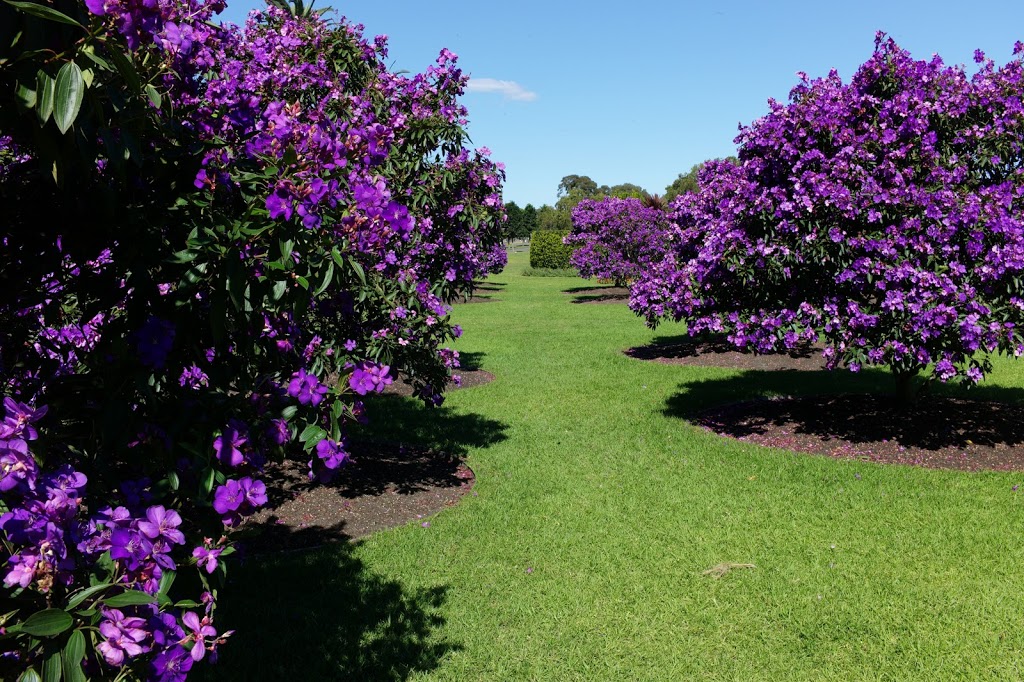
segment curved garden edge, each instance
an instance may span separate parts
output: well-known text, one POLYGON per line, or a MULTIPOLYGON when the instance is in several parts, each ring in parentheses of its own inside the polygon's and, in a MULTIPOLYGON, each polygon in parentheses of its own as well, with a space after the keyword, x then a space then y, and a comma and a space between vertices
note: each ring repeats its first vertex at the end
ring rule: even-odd
POLYGON ((267 468, 269 504, 244 522, 237 536, 245 548, 253 553, 316 549, 333 543, 359 540, 380 531, 398 527, 418 521, 429 529, 429 518, 459 502, 464 496, 472 492, 477 477, 463 459, 422 447, 397 444, 363 443, 354 446, 352 459, 341 468, 333 481, 310 483, 303 467, 293 461, 267 468))
POLYGON ((767 447, 781 448, 799 453, 884 464, 896 464, 965 471, 1024 471, 1024 405, 946 397, 930 397, 913 406, 897 407, 891 397, 871 394, 823 394, 819 395, 754 400, 724 405, 699 412, 689 421, 719 435, 767 447))

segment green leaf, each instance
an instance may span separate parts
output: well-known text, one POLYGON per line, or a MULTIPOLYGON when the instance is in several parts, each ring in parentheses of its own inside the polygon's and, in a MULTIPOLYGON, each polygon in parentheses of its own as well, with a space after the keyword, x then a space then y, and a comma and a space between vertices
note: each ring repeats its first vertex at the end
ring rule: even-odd
POLYGON ((365 286, 366 284, 366 278, 365 273, 361 265, 353 258, 349 258, 349 264, 350 266, 356 274, 361 283, 365 286))
POLYGON ((45 125, 48 121, 52 113, 54 100, 55 88, 55 81, 41 69, 37 74, 36 99, 36 111, 38 120, 41 125, 45 125))
POLYGON ((157 601, 155 597, 144 592, 132 590, 130 590, 103 600, 106 605, 112 607, 121 607, 147 604, 151 604, 157 601))
POLYGON ((41 678, 34 668, 28 668, 19 676, 17 682, 42 682, 41 678))
POLYGON ((104 582, 87 588, 77 593, 69 599, 67 606, 68 609, 74 609, 90 597, 99 593, 111 586, 110 582, 104 582))
POLYGON ((176 472, 173 471, 168 474, 167 479, 171 490, 176 491, 180 488, 180 478, 176 472))
POLYGON ((25 2, 14 0, 3 0, 9 5, 27 14, 41 18, 85 29, 82 25, 73 19, 62 13, 47 6, 31 2, 25 2))
POLYGON ((81 70, 74 62, 68 62, 59 70, 56 80, 53 107, 53 116, 59 130, 63 135, 72 126, 80 111, 84 95, 85 85, 81 70))
POLYGON ((159 585, 159 594, 166 594, 171 588, 176 578, 176 571, 172 570, 164 570, 159 585))
POLYGON ((62 609, 50 608, 35 613, 28 617, 22 624, 20 630, 30 635, 41 637, 47 637, 59 634, 70 628, 73 623, 72 617, 62 609))
POLYGON ((284 295, 286 291, 287 287, 287 282, 282 280, 275 282, 272 286, 272 298, 275 302, 280 300, 284 295))
POLYGON ((206 496, 210 493, 213 487, 216 472, 212 467, 208 467, 204 472, 201 488, 203 495, 206 496))
POLYGON ((15 95, 18 103, 26 109, 31 109, 36 106, 38 97, 36 91, 22 83, 18 83, 15 89, 15 95))
POLYGON ((314 291, 314 296, 319 295, 329 287, 333 280, 334 266, 334 261, 327 261, 327 268, 322 281, 318 288, 314 291))
POLYGON ((54 652, 44 660, 42 668, 42 678, 44 682, 60 682, 62 675, 61 654, 59 650, 54 652))
POLYGON ((151 103, 155 108, 160 109, 162 102, 162 98, 160 94, 153 85, 147 84, 145 87, 145 91, 151 103))
POLYGON ((314 444, 318 443, 326 437, 327 433, 325 430, 314 424, 309 424, 300 435, 300 441, 304 443, 308 443, 310 442, 314 444))
POLYGON ((174 607, 181 608, 196 608, 202 605, 192 600, 183 600, 176 603, 174 607))
POLYGON ((86 678, 82 669, 81 663, 85 655, 85 638, 81 630, 76 630, 72 632, 70 637, 62 652, 62 660, 64 677, 66 682, 85 682, 86 678))

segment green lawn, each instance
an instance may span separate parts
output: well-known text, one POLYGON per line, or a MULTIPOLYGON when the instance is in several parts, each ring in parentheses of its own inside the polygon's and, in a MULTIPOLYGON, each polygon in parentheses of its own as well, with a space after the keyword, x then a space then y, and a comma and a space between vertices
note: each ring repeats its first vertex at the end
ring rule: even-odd
MULTIPOLYGON (((889 388, 884 374, 777 373, 660 365, 626 358, 620 350, 679 330, 650 331, 623 305, 575 305, 562 290, 585 284, 578 279, 521 277, 527 254, 514 254, 492 303, 457 306, 455 316, 466 331, 458 346, 499 378, 489 385, 451 393, 445 407, 431 412, 406 399, 386 399, 373 406, 374 428, 390 440, 415 440, 465 452, 478 478, 476 494, 433 518, 426 529, 417 522, 353 545, 234 566, 219 625, 238 629, 210 679, 665 680, 928 680, 1024 678, 1024 558, 1022 493, 1011 491, 1024 475, 933 471, 803 456, 730 441, 691 427, 682 416, 702 406, 761 394, 889 388), (701 574, 720 562, 755 563, 717 579, 701 574)), ((1004 360, 976 396, 1020 400, 1024 367, 1004 360)))

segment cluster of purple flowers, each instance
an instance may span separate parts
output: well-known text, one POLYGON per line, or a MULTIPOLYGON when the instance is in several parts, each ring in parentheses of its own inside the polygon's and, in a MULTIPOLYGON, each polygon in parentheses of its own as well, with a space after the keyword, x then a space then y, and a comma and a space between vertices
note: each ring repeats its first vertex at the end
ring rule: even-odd
POLYGON ((664 256, 665 247, 663 243, 668 227, 668 218, 662 209, 646 205, 641 199, 608 197, 599 200, 585 199, 572 210, 572 229, 563 242, 574 247, 570 262, 584 278, 604 278, 613 280, 616 286, 623 286, 664 256))
MULTIPOLYGON (((106 569, 108 590, 94 591, 97 608, 75 612, 75 618, 98 627, 97 654, 108 665, 117 669, 146 653, 152 679, 181 680, 193 662, 220 643, 211 624, 214 600, 208 592, 201 597, 206 607, 204 615, 160 607, 155 599, 132 606, 130 613, 103 605, 104 598, 128 590, 158 596, 166 573, 180 569, 179 549, 186 545, 181 516, 174 510, 155 504, 136 513, 124 506, 102 508, 90 518, 84 518, 87 477, 66 463, 51 472, 41 471, 28 445, 40 436, 34 425, 48 413, 45 407, 35 409, 5 397, 6 416, 0 424, 0 491, 9 510, 0 516, 0 528, 11 551, 4 569, 3 586, 27 593, 74 595, 90 586, 89 578, 106 569), (110 558, 110 564, 103 564, 102 557, 110 558)), ((214 571, 223 548, 208 542, 191 553, 198 566, 208 574, 214 571)), ((262 484, 245 478, 244 504, 256 506, 267 502, 262 484)), ((244 513, 239 502, 234 504, 233 514, 244 513)), ((218 489, 215 507, 223 497, 218 489)))
POLYGON ((873 55, 846 84, 834 73, 815 81, 803 76, 787 105, 772 101, 770 112, 739 133, 739 162, 710 161, 699 174, 699 191, 680 196, 672 204, 667 257, 643 273, 632 289, 631 307, 653 324, 664 318, 686 321, 690 333, 722 332, 737 346, 767 353, 822 338, 829 366, 845 363, 854 372, 865 365, 889 365, 900 378, 930 369, 936 379, 979 382, 988 367, 987 352, 1024 352, 1022 303, 1018 281, 1024 269, 1024 109, 1021 103, 1024 45, 1016 44, 1015 59, 1001 68, 978 54, 979 70, 972 76, 939 60, 917 61, 880 33, 873 55))
MULTIPOLYGON (((209 595, 220 585, 234 530, 268 498, 260 473, 268 460, 309 460, 311 474, 326 477, 348 460, 347 425, 366 418, 361 397, 377 395, 399 375, 409 376, 418 397, 437 405, 458 356, 443 345, 462 332, 450 319, 450 305, 480 277, 504 266, 502 168, 485 149, 467 149, 466 109, 458 102, 468 79, 447 49, 421 74, 395 74, 386 66, 387 38, 364 39, 362 26, 272 8, 252 13, 243 27, 212 24, 221 0, 82 0, 70 20, 87 26, 83 34, 15 8, 7 13, 31 28, 0 66, 0 80, 18 80, 0 105, 0 194, 6 202, 0 265, 23 280, 0 304, 0 376, 9 416, 0 432, 0 493, 8 510, 1 521, 5 586, 29 604, 66 608, 77 633, 89 632, 83 666, 178 681, 220 641, 213 627, 213 598, 203 597, 204 612, 172 583, 177 572, 192 565, 209 595), (73 64, 89 71, 72 136, 53 124, 53 112, 11 105, 11 92, 33 90, 73 64), (25 160, 48 154, 57 149, 58 188, 25 160), (36 446, 33 423, 46 413, 23 405, 44 403, 60 414, 36 446), (68 604, 101 574, 111 583, 80 607, 68 604), (127 590, 158 598, 150 604, 116 598, 127 590), (82 216, 82 227, 67 231, 67 215, 82 216), (90 504, 82 502, 88 475, 90 504)), ((54 642, 18 639, 17 672, 38 668, 54 642)), ((32 615, 27 605, 6 622, 17 623, 32 615)))

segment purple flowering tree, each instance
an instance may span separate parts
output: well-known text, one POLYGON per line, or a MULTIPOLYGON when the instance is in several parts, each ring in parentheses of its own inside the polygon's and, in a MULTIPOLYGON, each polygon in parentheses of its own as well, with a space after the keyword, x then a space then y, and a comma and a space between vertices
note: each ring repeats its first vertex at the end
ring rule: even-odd
POLYGON ((709 162, 699 175, 699 190, 674 200, 668 259, 642 274, 632 290, 630 306, 653 326, 663 319, 685 320, 690 333, 724 332, 735 346, 762 353, 791 348, 802 342, 823 340, 829 368, 843 363, 854 372, 866 365, 888 366, 895 374, 902 397, 912 399, 918 374, 941 381, 979 382, 990 368, 989 354, 1024 352, 1022 274, 1024 270, 1024 127, 1022 43, 1015 45, 1017 58, 1000 68, 978 52, 979 69, 972 76, 935 58, 919 62, 880 33, 874 54, 846 84, 834 73, 817 80, 804 79, 792 90, 789 104, 771 102, 771 112, 740 131, 738 163, 709 162))
POLYGON ((608 197, 600 200, 584 199, 572 210, 572 230, 564 239, 564 243, 574 247, 570 261, 583 278, 599 277, 613 280, 615 286, 624 286, 664 255, 664 240, 669 224, 664 210, 643 199, 608 197))
POLYGON ((268 498, 263 466, 286 457, 309 463, 311 477, 327 476, 346 461, 348 424, 363 415, 363 402, 403 373, 424 401, 437 403, 459 354, 443 346, 462 331, 449 320, 450 305, 479 277, 502 267, 503 172, 486 151, 466 148, 466 111, 458 101, 467 79, 447 49, 423 74, 403 75, 388 71, 386 37, 365 40, 360 26, 275 7, 253 14, 242 28, 211 23, 223 2, 194 0, 142 3, 121 0, 58 0, 45 4, 0 3, 0 199, 5 207, 0 232, 0 390, 6 397, 0 436, 0 577, 5 583, 0 620, 0 679, 182 679, 226 638, 213 621, 232 531, 268 498))

